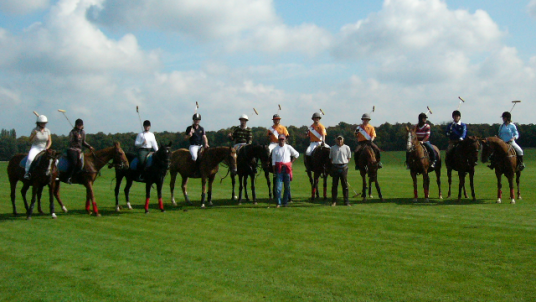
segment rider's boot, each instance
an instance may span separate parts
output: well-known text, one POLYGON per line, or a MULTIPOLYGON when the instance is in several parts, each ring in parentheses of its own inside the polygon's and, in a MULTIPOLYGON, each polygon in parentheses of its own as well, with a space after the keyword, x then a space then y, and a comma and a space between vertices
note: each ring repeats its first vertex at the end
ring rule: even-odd
POLYGON ((522 171, 525 167, 525 164, 523 162, 523 155, 519 156, 517 156, 518 163, 517 168, 518 171, 522 171))

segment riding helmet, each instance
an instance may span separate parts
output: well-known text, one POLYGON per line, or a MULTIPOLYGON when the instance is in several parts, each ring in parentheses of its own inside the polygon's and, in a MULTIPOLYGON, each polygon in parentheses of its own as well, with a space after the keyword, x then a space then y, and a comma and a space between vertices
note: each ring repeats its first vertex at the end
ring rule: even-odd
POLYGON ((247 115, 246 114, 242 114, 239 119, 240 120, 244 119, 244 120, 248 121, 249 119, 247 115))
POLYGON ((83 126, 84 124, 82 119, 77 119, 75 122, 75 126, 83 126))
POLYGON ((458 110, 456 110, 452 112, 452 117, 455 118, 453 117, 457 116, 461 117, 461 112, 458 110))
POLYGON ((419 122, 422 118, 427 118, 429 117, 425 114, 427 113, 420 113, 418 117, 419 122))
POLYGON ((366 114, 363 114, 361 120, 371 120, 371 118, 369 114, 368 113, 364 113, 366 114))
POLYGON ((503 112, 503 113, 501 117, 504 118, 505 118, 509 121, 511 121, 511 113, 507 111, 503 112))
POLYGON ((274 114, 273 117, 272 121, 273 120, 280 120, 281 118, 278 114, 274 114))
POLYGON ((199 113, 195 113, 192 118, 194 120, 201 120, 201 115, 199 113))
POLYGON ((37 119, 36 123, 47 123, 48 121, 47 117, 45 115, 41 115, 37 117, 37 119))
POLYGON ((312 119, 314 120, 314 118, 320 118, 321 120, 321 116, 320 113, 316 112, 312 115, 312 119))
POLYGON ((151 122, 149 120, 145 120, 143 123, 143 127, 151 126, 151 122))

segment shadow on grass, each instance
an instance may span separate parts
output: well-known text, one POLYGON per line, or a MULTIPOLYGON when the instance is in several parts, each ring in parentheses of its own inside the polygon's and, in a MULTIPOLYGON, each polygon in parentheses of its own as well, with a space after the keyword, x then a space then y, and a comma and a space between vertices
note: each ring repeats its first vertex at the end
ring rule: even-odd
POLYGON ((415 203, 412 198, 387 198, 382 201, 376 198, 368 199, 364 202, 361 198, 354 204, 367 204, 390 203, 394 203, 398 205, 424 206, 443 206, 462 205, 485 204, 489 203, 489 201, 480 199, 474 201, 471 199, 463 199, 458 202, 457 199, 446 199, 430 198, 428 202, 425 202, 424 198, 419 198, 415 203))

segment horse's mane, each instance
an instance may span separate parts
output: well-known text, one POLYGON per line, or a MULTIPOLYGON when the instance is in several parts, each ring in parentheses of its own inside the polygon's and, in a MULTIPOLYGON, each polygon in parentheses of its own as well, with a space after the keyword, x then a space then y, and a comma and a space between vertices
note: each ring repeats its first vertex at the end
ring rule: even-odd
POLYGON ((489 137, 485 139, 490 145, 490 146, 494 151, 506 156, 508 155, 509 146, 503 140, 498 137, 489 137))

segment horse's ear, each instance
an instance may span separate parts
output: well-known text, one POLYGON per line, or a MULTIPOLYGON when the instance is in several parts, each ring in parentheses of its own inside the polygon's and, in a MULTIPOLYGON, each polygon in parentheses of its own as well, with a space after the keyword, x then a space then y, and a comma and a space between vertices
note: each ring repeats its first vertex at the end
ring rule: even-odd
POLYGON ((410 131, 409 127, 406 125, 405 127, 408 132, 410 131))
POLYGON ((171 147, 172 146, 172 142, 170 141, 169 140, 168 147, 171 147))
POLYGON ((120 146, 120 142, 116 141, 115 143, 114 141, 114 147, 119 148, 120 146))

